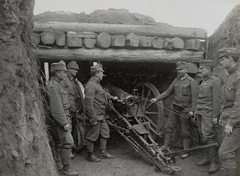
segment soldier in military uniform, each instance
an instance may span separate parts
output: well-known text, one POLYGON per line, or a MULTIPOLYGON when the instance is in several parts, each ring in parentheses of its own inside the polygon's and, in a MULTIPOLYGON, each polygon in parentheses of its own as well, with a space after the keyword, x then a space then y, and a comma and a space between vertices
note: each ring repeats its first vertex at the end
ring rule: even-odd
POLYGON ((224 127, 225 135, 223 141, 219 149, 219 156, 222 161, 222 170, 221 174, 226 175, 240 175, 240 167, 239 163, 236 163, 237 154, 240 154, 237 150, 239 149, 240 143, 240 66, 239 62, 240 54, 240 50, 236 48, 223 48, 219 50, 219 58, 221 59, 221 63, 225 69, 227 69, 229 76, 227 77, 225 85, 222 88, 222 107, 220 119, 218 123, 224 127))
MULTIPOLYGON (((75 147, 73 148, 79 150, 83 147, 84 144, 85 134, 85 120, 84 113, 85 115, 84 102, 84 89, 82 83, 78 81, 76 77, 79 69, 79 67, 76 61, 72 61, 67 64, 67 68, 68 70, 67 75, 63 81, 61 81, 61 83, 66 90, 67 91, 70 105, 70 112, 72 123, 73 129, 72 133, 74 138, 75 147)), ((73 154, 72 157, 73 159, 73 154)))
POLYGON ((71 133, 71 124, 69 110, 70 105, 68 99, 67 93, 60 83, 66 76, 66 71, 67 71, 65 63, 62 60, 58 63, 51 63, 51 79, 47 86, 49 102, 50 111, 54 124, 52 124, 53 138, 56 150, 55 149, 56 154, 58 160, 56 160, 56 164, 59 170, 63 175, 74 176, 79 173, 71 171, 71 159, 70 157, 73 144, 73 139, 71 133))
MULTIPOLYGON (((212 70, 214 65, 213 61, 203 61, 200 65, 199 70, 202 74, 203 78, 203 80, 199 87, 199 91, 197 104, 196 111, 196 116, 198 119, 200 123, 198 124, 199 130, 200 130, 203 137, 203 142, 207 144, 211 144, 216 142, 216 137, 215 124, 217 124, 220 116, 221 100, 221 91, 222 83, 220 79, 213 75, 212 70)), ((204 157, 201 161, 196 164, 199 166, 203 166, 207 165, 211 163, 210 167, 208 171, 209 174, 213 174, 217 172, 219 167, 218 164, 218 159, 217 148, 211 148, 209 149, 204 151, 204 157)))
MULTIPOLYGON (((186 62, 180 61, 175 65, 177 65, 176 70, 177 68, 177 77, 172 83, 167 90, 158 96, 158 97, 151 99, 151 102, 156 102, 156 101, 165 99, 171 95, 174 94, 174 100, 172 106, 172 110, 169 115, 169 117, 165 125, 165 134, 164 145, 160 148, 163 150, 168 149, 170 144, 171 138, 171 136, 174 130, 178 124, 179 121, 181 129, 181 134, 183 138, 183 145, 184 149, 188 149, 190 146, 190 137, 189 139, 190 133, 189 129, 190 127, 190 123, 189 118, 194 115, 197 100, 198 88, 196 81, 187 74, 187 69, 188 65, 186 62)), ((188 157, 190 153, 187 153, 180 156, 183 159, 188 157)))
POLYGON ((106 92, 105 91, 100 84, 100 81, 102 81, 104 75, 103 74, 104 70, 103 70, 101 65, 97 64, 98 65, 91 66, 90 70, 91 74, 92 75, 85 88, 85 105, 87 120, 87 134, 86 132, 87 145, 88 155, 86 160, 90 162, 99 162, 101 158, 102 159, 113 159, 114 157, 108 153, 107 152, 106 150, 107 140, 110 136, 110 133, 109 128, 105 120, 105 110, 109 99, 110 100, 117 100, 118 98, 112 96, 106 92), (101 152, 98 159, 93 153, 94 146, 94 143, 99 137, 100 135, 100 145, 101 152))

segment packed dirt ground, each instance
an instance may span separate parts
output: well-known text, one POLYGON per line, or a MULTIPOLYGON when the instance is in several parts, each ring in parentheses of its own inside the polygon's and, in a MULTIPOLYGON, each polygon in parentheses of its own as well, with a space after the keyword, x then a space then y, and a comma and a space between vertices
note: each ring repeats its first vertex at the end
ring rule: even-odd
MULTIPOLYGON (((102 160, 98 163, 90 163, 85 160, 87 153, 86 149, 84 149, 79 153, 74 153, 75 157, 72 161, 72 166, 74 170, 79 172, 81 176, 165 176, 167 175, 161 172, 148 160, 143 156, 138 153, 123 139, 119 136, 112 132, 115 138, 112 137, 109 141, 108 146, 108 152, 113 155, 116 159, 102 160)), ((207 172, 210 166, 200 166, 202 167, 197 166, 197 162, 201 160, 202 151, 197 151, 199 152, 194 152, 187 158, 183 160, 178 157, 176 159, 176 165, 182 168, 182 171, 174 174, 177 176, 210 176, 207 172)), ((97 156, 99 153, 99 146, 97 143, 95 153, 97 156)), ((218 176, 219 172, 210 175, 214 176, 218 176)), ((179 148, 172 148, 175 150, 179 150, 179 148)))

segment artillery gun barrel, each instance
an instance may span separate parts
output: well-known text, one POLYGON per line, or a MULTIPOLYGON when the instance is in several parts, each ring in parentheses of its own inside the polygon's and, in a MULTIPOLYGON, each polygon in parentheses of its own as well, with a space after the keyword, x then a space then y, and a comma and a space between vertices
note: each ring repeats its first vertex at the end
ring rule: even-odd
POLYGON ((108 88, 109 93, 113 96, 117 96, 119 99, 123 100, 124 104, 128 107, 130 107, 134 105, 136 103, 137 99, 136 97, 126 92, 120 88, 114 86, 109 84, 109 85, 104 86, 107 90, 108 88))

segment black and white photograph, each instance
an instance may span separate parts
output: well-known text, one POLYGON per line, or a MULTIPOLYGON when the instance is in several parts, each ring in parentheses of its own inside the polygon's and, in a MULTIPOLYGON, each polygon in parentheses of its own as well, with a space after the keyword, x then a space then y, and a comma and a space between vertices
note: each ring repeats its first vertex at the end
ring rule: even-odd
POLYGON ((0 0, 0 157, 0 176, 170 176, 240 176, 240 0, 70 0, 0 0))

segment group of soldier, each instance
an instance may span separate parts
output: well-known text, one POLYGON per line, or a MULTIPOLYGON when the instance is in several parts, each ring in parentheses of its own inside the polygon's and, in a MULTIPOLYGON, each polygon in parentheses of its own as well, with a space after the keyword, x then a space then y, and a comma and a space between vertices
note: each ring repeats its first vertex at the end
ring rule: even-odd
MULTIPOLYGON (((208 173, 214 175, 221 167, 222 171, 221 174, 230 176, 240 174, 240 169, 237 162, 237 151, 240 145, 240 68, 239 63, 240 53, 238 49, 234 48, 224 48, 219 51, 220 64, 227 70, 229 75, 225 81, 223 81, 213 74, 213 62, 201 62, 198 69, 202 76, 202 81, 197 81, 188 75, 188 71, 189 63, 180 61, 176 65, 177 77, 165 92, 161 93, 158 97, 151 99, 152 102, 165 99, 170 96, 174 95, 170 113, 164 129, 165 133, 164 144, 161 148, 162 151, 169 149, 172 135, 178 124, 180 127, 184 150, 190 148, 190 118, 197 118, 199 131, 205 144, 211 144, 216 142, 217 132, 216 134, 215 125, 220 125, 226 133, 219 148, 209 148, 204 153, 204 158, 196 164, 200 166, 211 164, 208 173)), ((105 119, 105 110, 109 100, 118 100, 118 97, 112 96, 104 90, 100 83, 104 75, 104 71, 101 64, 96 64, 90 67, 91 77, 85 87, 78 81, 76 77, 79 67, 75 61, 71 61, 66 65, 64 61, 51 64, 51 79, 47 86, 50 112, 54 123, 52 123, 52 136, 54 140, 54 155, 57 168, 63 175, 78 175, 78 173, 71 170, 71 165, 72 149, 74 145, 86 145, 88 153, 86 160, 90 162, 98 162, 102 159, 112 159, 115 158, 106 151, 107 140, 110 136, 110 131, 105 119), (80 140, 73 140, 72 131, 72 125, 76 125, 76 120, 80 126, 79 131, 81 138, 81 144, 77 144, 80 140), (98 157, 93 154, 94 144, 99 137, 101 154, 98 157)), ((190 156, 188 152, 179 157, 184 159, 190 156)))

